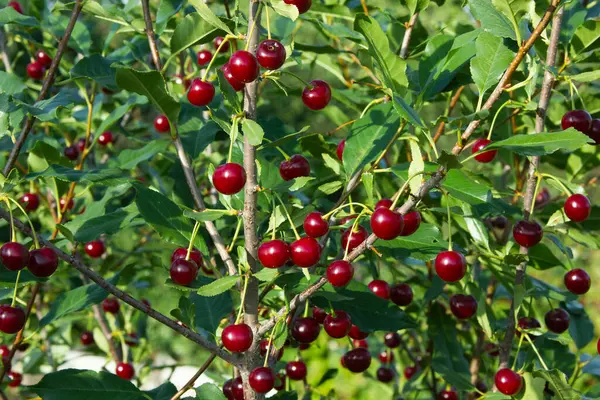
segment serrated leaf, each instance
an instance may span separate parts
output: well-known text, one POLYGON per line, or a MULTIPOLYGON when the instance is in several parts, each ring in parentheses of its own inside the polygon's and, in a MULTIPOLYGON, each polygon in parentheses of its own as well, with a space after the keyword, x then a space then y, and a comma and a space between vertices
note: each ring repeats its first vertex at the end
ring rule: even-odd
POLYGON ((233 33, 226 24, 219 19, 202 0, 189 0, 189 4, 193 6, 201 17, 209 24, 233 36, 233 33))
POLYGON ((78 61, 71 70, 70 73, 73 78, 78 78, 83 77, 91 79, 97 82, 102 86, 111 90, 116 90, 118 89, 115 78, 116 72, 112 66, 112 62, 99 54, 94 54, 88 57, 85 57, 78 61))
POLYGON ((203 286, 199 289, 198 289, 197 293, 202 296, 212 297, 220 294, 225 292, 230 289, 235 285, 239 278, 239 276, 225 276, 227 277, 220 278, 208 284, 203 286))
POLYGON ((219 87, 221 92, 225 98, 233 107, 236 112, 241 113, 242 109, 242 105, 239 97, 237 93, 233 88, 227 81, 224 76, 223 72, 220 68, 217 72, 218 78, 219 87))
MULTIPOLYGON (((9 73, 5 71, 0 71, 0 93, 6 93, 12 95, 23 92, 26 88, 26 86, 18 76, 14 74, 9 73)), ((9 110, 4 110, 4 106, 2 111, 7 111, 9 110)), ((7 103, 9 98, 6 98, 7 103)))
POLYGON ((315 179, 314 177, 307 177, 303 176, 305 177, 299 177, 294 179, 292 186, 288 189, 291 191, 297 191, 303 188, 306 184, 315 179))
POLYGON ((254 277, 259 280, 264 282, 268 282, 274 279, 279 273, 277 269, 273 268, 264 268, 255 274, 253 274, 254 277))
POLYGON ((482 28, 486 31, 491 33, 494 35, 511 39, 516 40, 516 36, 512 24, 505 15, 504 15, 495 8, 490 0, 469 0, 470 8, 476 19, 481 21, 482 28))
POLYGON ((38 172, 30 173, 24 176, 24 180, 30 180, 34 181, 41 177, 50 177, 69 182, 79 182, 91 184, 107 184, 114 185, 129 182, 130 178, 123 176, 125 175, 122 170, 110 168, 106 169, 101 169, 81 171, 60 165, 52 164, 42 171, 38 172))
POLYGON ((450 375, 462 376, 461 381, 466 377, 468 382, 469 365, 464 355, 464 352, 459 341, 454 319, 448 315, 442 307, 438 304, 434 303, 430 311, 428 319, 428 324, 434 351, 432 359, 436 366, 436 373, 438 370, 438 366, 444 366, 446 372, 445 376, 446 380, 450 375))
POLYGON ((190 47, 196 45, 210 42, 216 37, 224 32, 220 29, 208 23, 197 13, 192 13, 185 16, 183 20, 179 21, 171 38, 170 45, 171 55, 169 59, 173 59, 176 55, 190 47))
POLYGON ((498 82, 506 69, 514 57, 514 53, 505 46, 501 38, 487 32, 482 32, 475 43, 477 51, 475 57, 471 59, 471 73, 474 81, 478 89, 480 98, 490 88, 498 82))
POLYGON ((551 154, 559 150, 570 151, 574 151, 593 141, 588 136, 572 128, 563 131, 557 132, 522 135, 515 135, 502 141, 494 142, 486 147, 486 149, 495 149, 502 148, 516 153, 521 155, 532 156, 538 156, 551 154))
POLYGON ((231 296, 227 291, 218 295, 210 297, 206 296, 201 296, 195 293, 190 294, 190 299, 195 309, 194 319, 195 326, 197 330, 202 329, 214 335, 222 319, 231 313, 233 305, 232 303, 231 296))
POLYGON ((14 24, 23 26, 34 27, 39 25, 38 20, 33 17, 21 14, 9 6, 0 9, 0 25, 14 24))
POLYGON ((374 204, 374 176, 372 173, 368 172, 369 173, 363 173, 361 177, 361 180, 367 194, 369 204, 374 204))
POLYGON ((245 138, 247 138, 249 143, 253 146, 259 146, 262 142, 264 136, 264 132, 262 128, 256 121, 246 118, 242 119, 242 129, 245 138))
POLYGON ((273 333, 273 340, 272 344, 275 348, 279 349, 283 348, 287 339, 288 334, 288 331, 286 323, 282 322, 280 322, 275 328, 274 332, 273 333))
POLYGON ((125 170, 130 170, 135 168, 139 163, 150 159, 155 155, 166 150, 170 143, 169 141, 163 140, 153 140, 142 147, 137 149, 125 149, 120 152, 117 159, 120 167, 125 170))
POLYGON ((292 21, 296 21, 299 16, 298 8, 292 4, 287 4, 281 0, 271 0, 270 3, 271 6, 276 13, 284 17, 291 19, 292 21))
POLYGON ((59 93, 49 99, 37 101, 33 105, 27 104, 15 99, 16 104, 17 103, 32 115, 41 121, 49 121, 57 118, 58 114, 57 113, 59 109, 64 108, 69 109, 73 107, 75 100, 69 92, 65 91, 60 91, 59 93))
POLYGON ((341 172, 341 167, 339 162, 328 154, 323 152, 322 157, 326 166, 330 169, 338 176, 341 172))
POLYGON ((490 189, 485 185, 476 182, 465 174, 462 170, 453 169, 448 172, 446 179, 442 182, 442 187, 450 193, 453 197, 466 202, 471 205, 487 203, 491 197, 490 189))
POLYGON ((415 126, 419 127, 424 128, 425 126, 420 119, 420 118, 414 109, 401 97, 397 95, 393 95, 393 102, 394 108, 402 118, 406 119, 409 123, 415 126))
POLYGON ((418 142, 411 140, 410 143, 410 149, 412 161, 411 162, 408 171, 408 176, 413 178, 409 181, 410 191, 413 195, 417 194, 420 188, 423 177, 422 175, 415 175, 424 171, 425 166, 420 149, 418 142))
POLYGON ((548 382, 549 384, 549 389, 555 393, 555 397, 561 400, 581 400, 583 399, 582 395, 571 387, 568 383, 565 374, 561 371, 557 369, 553 369, 549 371, 541 370, 535 371, 532 373, 534 377, 539 377, 548 382))
POLYGON ((210 383, 205 383, 195 389, 196 393, 196 400, 226 400, 225 396, 220 388, 214 384, 210 383))
POLYGON ((467 226, 469 234, 470 234, 475 242, 486 247, 489 251, 490 248, 489 243, 488 230, 479 217, 475 216, 473 212, 473 208, 468 204, 463 202, 461 206, 463 213, 463 217, 467 226))
POLYGON ((74 234, 74 239, 80 242, 86 242, 98 239, 101 235, 106 234, 110 235, 115 234, 124 229, 143 225, 144 221, 140 218, 136 219, 139 214, 134 203, 129 206, 107 214, 86 220, 74 234))

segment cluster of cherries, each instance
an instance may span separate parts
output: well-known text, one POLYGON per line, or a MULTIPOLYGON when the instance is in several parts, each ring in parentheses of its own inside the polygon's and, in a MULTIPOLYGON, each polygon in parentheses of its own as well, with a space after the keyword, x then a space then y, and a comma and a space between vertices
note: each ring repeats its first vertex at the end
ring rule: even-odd
MULTIPOLYGON (((8 385, 10 387, 16 387, 20 386, 23 378, 22 374, 11 370, 10 353, 10 349, 5 345, 0 345, 0 357, 2 358, 2 362, 4 366, 8 371, 7 376, 9 380, 8 385)), ((17 351, 18 350, 24 351, 29 345, 23 343, 17 347, 17 351)))
POLYGON ((52 58, 46 53, 42 50, 38 50, 36 54, 36 59, 28 64, 26 68, 26 72, 31 79, 37 80, 41 80, 45 75, 46 69, 50 67, 52 62, 52 58))
MULTIPOLYGON (((85 150, 86 141, 83 137, 75 143, 69 146, 66 146, 62 153, 69 159, 72 160, 77 160, 79 156, 85 150)), ((98 143, 102 146, 107 146, 110 144, 114 143, 114 137, 113 133, 109 131, 105 131, 98 136, 98 143)))
POLYGON ((195 280, 200 268, 205 273, 210 275, 214 273, 204 265, 203 257, 199 250, 194 248, 190 250, 189 257, 188 256, 188 249, 184 248, 177 248, 172 254, 171 260, 170 275, 171 278, 176 284, 184 286, 188 285, 195 280))

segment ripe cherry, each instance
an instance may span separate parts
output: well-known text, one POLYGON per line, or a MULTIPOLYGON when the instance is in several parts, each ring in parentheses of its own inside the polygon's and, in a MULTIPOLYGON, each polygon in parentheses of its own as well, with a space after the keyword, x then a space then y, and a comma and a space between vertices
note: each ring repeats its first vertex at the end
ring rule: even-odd
POLYGON ((116 368, 116 374, 121 378, 126 380, 130 380, 134 377, 135 373, 134 367, 129 363, 123 362, 118 362, 116 368))
POLYGON ((288 244, 281 240, 270 240, 272 241, 265 242, 260 245, 258 249, 258 258, 262 265, 268 268, 278 268, 286 264, 290 258, 290 250, 288 244))
POLYGON ((368 334, 370 333, 361 331, 360 328, 356 325, 352 325, 350 330, 348 334, 349 337, 356 340, 361 340, 365 339, 370 335, 368 334))
POLYGON ((59 204, 62 210, 72 210, 74 206, 74 201, 71 197, 67 204, 67 200, 65 197, 61 197, 59 201, 59 204))
POLYGON ((517 324, 518 328, 516 331, 517 336, 520 336, 522 330, 529 330, 534 329, 542 327, 541 326, 540 322, 536 319, 532 317, 521 317, 520 319, 519 317, 517 324))
POLYGON ((252 344, 253 338, 253 333, 250 327, 244 323, 239 324, 233 324, 226 327, 222 332, 221 337, 224 347, 228 350, 235 353, 244 352, 249 349, 252 344))
POLYGON ((76 145, 72 145, 64 148, 63 152, 64 156, 71 160, 75 160, 78 158, 79 154, 79 150, 77 146, 76 145))
POLYGON ((104 242, 100 240, 95 240, 97 241, 93 241, 86 243, 84 248, 86 253, 91 257, 93 258, 97 258, 101 257, 104 253, 105 251, 105 247, 104 242))
POLYGON ((326 317, 324 321, 323 326, 325 330, 330 337, 339 339, 345 337, 350 331, 352 324, 351 320, 350 315, 343 311, 336 310, 334 317, 331 313, 326 317))
POLYGON ((243 381, 240 375, 232 381, 232 390, 233 400, 244 400, 244 392, 243 381))
POLYGON ((222 48, 218 51, 221 52, 226 52, 229 50, 230 46, 230 42, 228 41, 222 45, 222 47, 221 44, 223 43, 224 39, 223 37, 219 36, 215 38, 213 42, 213 45, 216 50, 221 46, 221 47, 222 48))
POLYGON ((350 252, 362 244, 366 239, 368 235, 366 229, 359 225, 354 232, 351 227, 347 229, 342 233, 341 242, 341 246, 344 251, 346 250, 346 247, 348 247, 348 252, 350 252))
POLYGON ((84 138, 80 138, 76 143, 77 148, 81 154, 84 151, 86 143, 86 139, 84 138))
POLYGON ((418 367, 414 366, 409 366, 404 368, 403 374, 406 379, 409 380, 415 375, 418 370, 418 367))
POLYGON ((275 70, 281 67, 285 61, 286 57, 286 52, 284 47, 278 40, 265 40, 260 43, 257 50, 257 59, 260 65, 264 68, 270 70, 275 70))
POLYGON ((114 138, 112 132, 108 131, 106 131, 99 135, 98 139, 98 143, 103 146, 106 146, 110 144, 114 143, 114 138))
POLYGON ((21 5, 19 2, 15 1, 11 1, 6 5, 9 7, 11 7, 16 11, 21 14, 23 14, 23 10, 21 5))
POLYGON ((451 389, 452 390, 442 390, 442 391, 438 393, 438 395, 437 399, 440 400, 459 400, 459 397, 456 391, 451 389))
POLYGON ((593 119, 591 125, 591 126, 587 134, 590 138, 594 140, 593 146, 594 145, 600 145, 600 119, 593 119))
MULTIPOLYGON (((476 156, 475 155, 475 160, 481 163, 489 163, 494 160, 497 154, 497 150, 491 150, 482 153, 476 156)), ((479 138, 481 139, 476 140, 472 148, 472 155, 481 151, 490 144, 492 143, 492 141, 484 138, 479 138)))
POLYGON ((13 334, 18 332, 24 327, 26 322, 25 313, 21 308, 17 306, 13 307, 9 305, 2 305, 0 308, 0 331, 9 334, 13 334))
POLYGON ((477 309, 477 302, 475 298, 470 295, 456 294, 451 297, 450 301, 450 305, 452 313, 459 319, 467 319, 472 317, 476 313, 477 309))
POLYGON ((187 94, 187 98, 189 102, 193 105, 198 106, 205 106, 209 104, 213 99, 215 94, 215 90, 214 86, 210 83, 197 78, 192 81, 192 82, 187 94))
POLYGON ((277 373, 275 376, 274 390, 281 391, 285 389, 285 375, 281 373, 277 373))
POLYGON ((233 380, 229 379, 224 384, 222 390, 223 393, 228 400, 234 400, 233 389, 233 380))
POLYGON ((587 111, 583 110, 572 110, 564 114, 561 121, 561 125, 563 130, 565 130, 571 127, 581 132, 585 133, 589 131, 591 126, 592 120, 591 116, 587 111))
POLYGON ((24 209, 27 211, 36 211, 39 206, 40 202, 39 197, 37 194, 33 193, 25 193, 20 199, 20 203, 24 205, 24 209))
POLYGON ((246 182, 246 173, 244 169, 240 164, 234 163, 226 163, 216 168, 213 175, 213 183, 216 189, 221 193, 227 195, 232 195, 237 193, 242 190, 246 182))
POLYGON ((320 110, 326 107, 330 101, 332 96, 330 87, 325 81, 319 80, 313 80, 308 87, 304 88, 302 95, 302 99, 304 104, 309 108, 313 110, 320 110))
POLYGON ((117 298, 113 297, 109 297, 102 301, 102 307, 104 311, 105 312, 113 314, 117 314, 119 312, 120 308, 120 304, 117 298))
POLYGON ((508 368, 505 368, 498 370, 495 376, 495 384, 498 390, 503 394, 511 396, 517 394, 521 390, 522 386, 522 378, 520 375, 508 368))
POLYGON ((306 237, 297 240, 290 245, 291 260, 296 265, 302 268, 306 268, 311 267, 319 261, 321 254, 321 247, 316 239, 310 237, 306 237))
POLYGON ((343 161, 343 153, 345 148, 346 140, 347 139, 342 139, 338 144, 336 151, 337 158, 341 161, 343 161))
POLYGON ((550 193, 547 188, 542 188, 542 190, 540 190, 536 196, 535 208, 542 208, 549 203, 551 199, 550 194, 550 193))
POLYGON ((265 393, 270 391, 274 386, 274 375, 272 370, 268 367, 257 367, 250 373, 249 378, 249 384, 254 391, 258 393, 265 393))
POLYGON ((393 352, 387 350, 385 351, 380 352, 379 357, 378 355, 380 362, 381 362, 385 364, 393 362, 394 358, 394 356, 393 352))
POLYGON ((302 380, 307 376, 307 371, 306 364, 302 361, 292 361, 287 363, 286 368, 286 373, 290 380, 302 380))
POLYGON ((203 66, 207 64, 211 61, 212 57, 212 53, 210 51, 206 50, 202 50, 197 53, 197 62, 199 66, 203 66))
POLYGON ((52 249, 45 247, 39 249, 35 249, 30 252, 30 256, 28 264, 28 268, 31 273, 37 277, 48 277, 52 275, 56 270, 58 266, 58 258, 56 254, 52 249))
POLYGON ((421 222, 421 216, 418 211, 414 211, 404 215, 403 220, 404 224, 402 232, 401 231, 400 236, 407 236, 411 235, 418 230, 421 222))
POLYGON ((438 254, 435 261, 435 268, 439 277, 446 282, 456 282, 463 278, 466 272, 466 262, 465 258, 461 253, 453 251, 445 251, 438 254))
POLYGON ((390 287, 388 283, 382 280, 373 280, 368 284, 368 288, 377 296, 381 298, 386 300, 390 298, 390 287))
POLYGON ((244 83, 253 82, 258 77, 260 70, 258 62, 253 54, 244 50, 237 50, 230 58, 228 62, 232 76, 237 80, 244 83))
MULTIPOLYGON (((198 249, 192 248, 189 259, 194 262, 198 266, 204 266, 202 255, 198 249)), ((172 254, 171 258, 171 262, 172 262, 178 259, 185 259, 187 255, 187 248, 177 248, 172 254)))
POLYGON ((307 236, 316 238, 325 235, 329 229, 329 225, 327 221, 323 218, 323 214, 319 212, 310 212, 306 217, 303 224, 304 230, 307 236))
POLYGON ((85 331, 81 333, 80 338, 81 345, 88 346, 94 343, 93 333, 89 331, 85 331))
POLYGON ((295 5, 298 10, 299 14, 303 14, 309 10, 312 4, 312 0, 285 0, 283 1, 287 4, 295 5))
POLYGON ((322 324, 327 316, 327 315, 326 311, 320 308, 315 306, 312 311, 313 318, 317 320, 318 322, 322 324))
POLYGON ((170 124, 168 118, 164 115, 158 115, 154 120, 154 126, 157 132, 164 133, 170 132, 170 124))
POLYGON ((23 378, 22 374, 16 372, 10 371, 7 375, 9 379, 8 387, 18 387, 21 385, 22 379, 23 378))
POLYGON ((591 213, 591 204, 589 199, 585 196, 581 194, 574 194, 568 197, 564 205, 564 209, 565 213, 569 219, 575 222, 582 222, 588 219, 591 213))
POLYGON ((375 210, 371 217, 370 222, 371 228, 374 234, 379 238, 385 240, 392 240, 399 236, 403 229, 404 224, 402 215, 385 207, 380 207, 375 209, 375 210))
POLYGON ((221 68, 223 72, 225 78, 232 87, 236 92, 240 91, 245 87, 244 83, 238 80, 232 75, 231 70, 229 63, 225 63, 221 68))
POLYGON ((545 322, 549 330, 555 333, 559 334, 564 332, 568 329, 570 322, 570 318, 568 313, 562 309, 558 308, 547 312, 545 316, 545 322))
POLYGON ((392 369, 391 368, 383 367, 379 367, 376 373, 377 374, 377 378, 380 382, 387 383, 391 382, 392 381, 394 377, 394 373, 392 369))
POLYGON ((12 271, 17 271, 21 270, 27 266, 30 257, 29 252, 26 247, 19 243, 15 242, 8 242, 1 246, 0 253, 0 258, 4 266, 8 269, 12 271))
POLYGON ((172 262, 170 269, 170 277, 175 283, 179 285, 186 286, 195 280, 198 273, 198 268, 196 264, 191 260, 186 260, 183 258, 179 258, 172 262))
POLYGON ((564 277, 564 283, 566 287, 570 292, 578 295, 582 295, 588 292, 590 288, 591 284, 591 278, 585 270, 581 269, 574 269, 567 272, 564 277))
MULTIPOLYGON (((260 343, 260 347, 259 348, 261 357, 265 356, 269 347, 269 340, 267 339, 262 339, 260 343)), ((284 348, 277 350, 275 346, 271 343, 270 350, 270 355, 276 355, 276 357, 278 361, 282 358, 284 352, 284 348)))
POLYGON ((364 348, 357 348, 347 352, 344 356, 344 364, 346 368, 352 372, 357 373, 363 372, 368 369, 371 363, 371 356, 368 350, 364 348))
POLYGON ((42 50, 38 50, 36 54, 36 58, 37 62, 41 64, 44 68, 46 68, 50 67, 52 62, 52 58, 46 53, 42 50))
POLYGON ((490 356, 494 357, 498 357, 500 353, 500 349, 499 346, 493 343, 486 343, 484 349, 490 356))
POLYGON ((408 306, 412 302, 413 298, 413 292, 411 288, 408 284, 404 283, 393 285, 390 289, 390 298, 396 305, 401 306, 408 306))
POLYGON ((45 71, 45 67, 44 69, 43 65, 36 61, 33 61, 27 65, 26 70, 27 73, 30 78, 36 80, 40 80, 44 77, 45 71))
POLYGON ((344 260, 336 260, 329 265, 326 272, 327 280, 335 287, 341 287, 345 286, 352 280, 354 273, 354 269, 350 263, 344 260))
POLYGON ((534 246, 540 242, 543 236, 543 231, 541 226, 535 221, 531 221, 521 220, 516 223, 513 228, 513 236, 515 241, 520 245, 524 247, 529 248, 534 246))
POLYGON ((300 177, 305 177, 310 175, 310 165, 307 159, 300 155, 296 154, 287 160, 281 162, 279 168, 280 176, 286 181, 288 181, 300 177))
POLYGON ((396 348, 400 345, 401 341, 400 335, 398 333, 394 332, 388 332, 384 337, 384 343, 387 347, 392 348, 396 348))
POLYGON ((320 332, 320 326, 319 322, 315 319, 310 317, 304 318, 297 318, 294 322, 291 332, 294 339, 300 343, 311 343, 316 340, 320 332))
POLYGON ((378 201, 375 206, 375 210, 382 208, 390 209, 393 203, 394 202, 390 199, 387 199, 385 198, 378 201))

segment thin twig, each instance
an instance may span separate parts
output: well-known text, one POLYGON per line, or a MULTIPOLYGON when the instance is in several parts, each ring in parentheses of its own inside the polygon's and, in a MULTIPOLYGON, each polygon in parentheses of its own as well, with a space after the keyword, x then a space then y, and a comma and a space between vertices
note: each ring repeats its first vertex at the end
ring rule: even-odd
POLYGON ((216 357, 216 354, 212 353, 209 357, 199 369, 182 388, 182 389, 177 392, 170 400, 176 400, 180 398, 189 390, 193 388, 194 385, 197 380, 206 370, 209 367, 216 357))
POLYGON ((6 72, 11 73, 13 72, 9 57, 7 52, 6 45, 6 38, 3 26, 1 29, 0 27, 0 55, 6 72))
POLYGON ((413 30, 419 15, 419 12, 412 15, 407 25, 406 24, 406 29, 400 49, 399 54, 402 59, 406 59, 408 57, 409 47, 410 42, 413 30))
POLYGON ((145 29, 148 40, 151 53, 153 61, 157 70, 162 71, 162 65, 159 54, 158 49, 155 38, 152 21, 150 13, 149 2, 148 0, 142 0, 142 6, 146 29, 145 29))
MULTIPOLYGON (((448 107, 447 116, 450 116, 456 105, 465 87, 466 86, 460 86, 457 90, 453 96, 448 107)), ((433 138, 433 142, 436 143, 443 134, 445 129, 446 121, 441 121, 439 125, 433 138)))

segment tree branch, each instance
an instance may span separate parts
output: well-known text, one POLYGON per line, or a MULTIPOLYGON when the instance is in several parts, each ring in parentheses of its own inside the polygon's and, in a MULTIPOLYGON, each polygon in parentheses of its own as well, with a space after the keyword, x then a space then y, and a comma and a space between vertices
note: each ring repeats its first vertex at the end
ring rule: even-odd
POLYGON ((419 16, 419 12, 412 15, 407 25, 406 24, 406 29, 401 46, 399 53, 399 55, 402 59, 406 59, 408 56, 409 46, 413 30, 419 16))
POLYGON ((216 357, 216 354, 212 353, 209 357, 199 369, 182 388, 182 389, 177 392, 170 400, 176 400, 180 398, 189 390, 193 388, 194 385, 197 380, 206 370, 209 367, 216 357))
POLYGON ((157 45, 155 39, 155 33, 154 35, 153 27, 148 0, 142 0, 142 5, 144 18, 146 29, 145 29, 148 40, 151 53, 153 61, 157 70, 160 71, 162 70, 162 65, 157 45))

